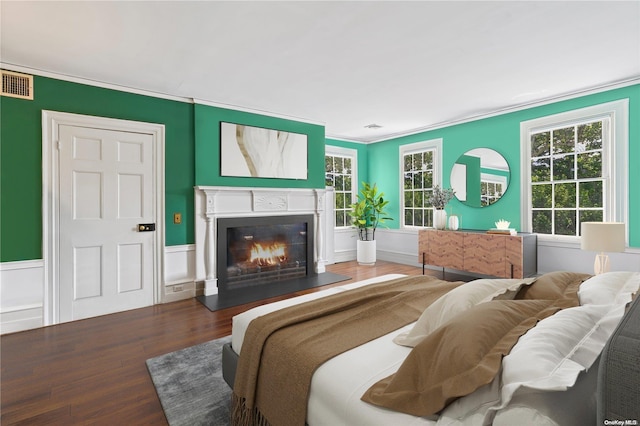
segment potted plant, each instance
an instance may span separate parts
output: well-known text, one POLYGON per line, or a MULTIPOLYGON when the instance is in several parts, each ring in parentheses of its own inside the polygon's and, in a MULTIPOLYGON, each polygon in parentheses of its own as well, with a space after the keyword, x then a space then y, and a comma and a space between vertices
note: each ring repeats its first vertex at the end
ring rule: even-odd
POLYGON ((447 214, 444 208, 455 195, 455 191, 451 188, 443 189, 437 184, 433 189, 428 201, 434 207, 433 227, 437 229, 445 229, 447 222, 447 214))
POLYGON ((376 258, 376 249, 375 232, 378 226, 389 220, 394 220, 388 214, 385 209, 389 202, 384 199, 384 193, 378 190, 377 183, 372 185, 366 182, 362 182, 362 187, 357 197, 357 202, 350 205, 351 209, 349 214, 352 220, 352 224, 357 230, 358 235, 357 248, 357 263, 370 265, 375 264, 376 258))

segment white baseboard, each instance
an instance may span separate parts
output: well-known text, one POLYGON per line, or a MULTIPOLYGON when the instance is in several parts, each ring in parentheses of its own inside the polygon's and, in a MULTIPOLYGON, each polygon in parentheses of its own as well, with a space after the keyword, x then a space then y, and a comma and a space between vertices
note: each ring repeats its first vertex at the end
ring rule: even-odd
POLYGON ((334 251, 334 263, 346 262, 349 261, 356 260, 357 254, 356 256, 356 251, 355 249, 353 250, 334 251))
POLYGON ((168 303, 187 299, 196 297, 196 284, 193 280, 191 281, 179 282, 175 282, 164 286, 164 292, 162 300, 163 303, 168 303))
POLYGON ((422 264, 417 262, 417 254, 400 253, 382 250, 378 250, 377 255, 378 259, 400 264, 418 267, 422 267, 422 264))
POLYGON ((5 334, 23 331, 44 326, 43 325, 43 310, 42 305, 27 305, 23 306, 16 306, 13 310, 7 311, 0 312, 0 334, 5 334))

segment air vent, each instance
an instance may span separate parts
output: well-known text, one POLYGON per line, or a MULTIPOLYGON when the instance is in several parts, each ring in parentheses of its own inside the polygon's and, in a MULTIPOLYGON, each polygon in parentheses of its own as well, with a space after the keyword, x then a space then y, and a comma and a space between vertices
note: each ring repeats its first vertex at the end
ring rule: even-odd
POLYGON ((2 91, 0 95, 19 98, 33 100, 33 76, 4 70, 1 70, 2 74, 2 91))

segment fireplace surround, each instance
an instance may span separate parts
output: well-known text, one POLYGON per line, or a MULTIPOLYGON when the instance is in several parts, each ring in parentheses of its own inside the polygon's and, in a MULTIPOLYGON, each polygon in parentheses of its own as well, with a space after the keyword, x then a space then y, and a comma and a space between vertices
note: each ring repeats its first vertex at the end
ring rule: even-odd
POLYGON ((325 189, 300 189, 197 186, 194 188, 195 208, 195 251, 196 281, 204 283, 203 295, 207 296, 219 293, 221 283, 217 265, 219 250, 228 248, 220 247, 218 241, 220 231, 218 219, 236 219, 240 221, 260 217, 308 215, 314 218, 307 230, 311 237, 307 249, 311 251, 311 256, 306 265, 308 275, 325 272, 325 261, 322 255, 324 249, 323 245, 324 225, 326 221, 325 208, 325 189))

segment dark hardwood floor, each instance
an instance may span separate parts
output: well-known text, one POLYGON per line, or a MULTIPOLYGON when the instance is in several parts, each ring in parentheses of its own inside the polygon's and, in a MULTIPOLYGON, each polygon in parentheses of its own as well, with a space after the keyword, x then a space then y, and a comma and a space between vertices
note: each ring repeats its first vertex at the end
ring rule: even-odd
MULTIPOLYGON (((323 286, 287 295, 212 312, 195 299, 181 301, 11 334, 0 337, 0 421, 1 425, 28 424, 32 425, 113 424, 136 425, 140 424, 167 425, 165 417, 144 361, 150 358, 231 334, 231 317, 252 307, 293 296, 322 290, 330 286, 323 286)), ((351 280, 332 285, 338 285, 391 273, 414 275, 421 274, 420 268, 380 261, 374 266, 358 266, 356 262, 348 262, 327 266, 328 271, 349 276, 351 280)))

